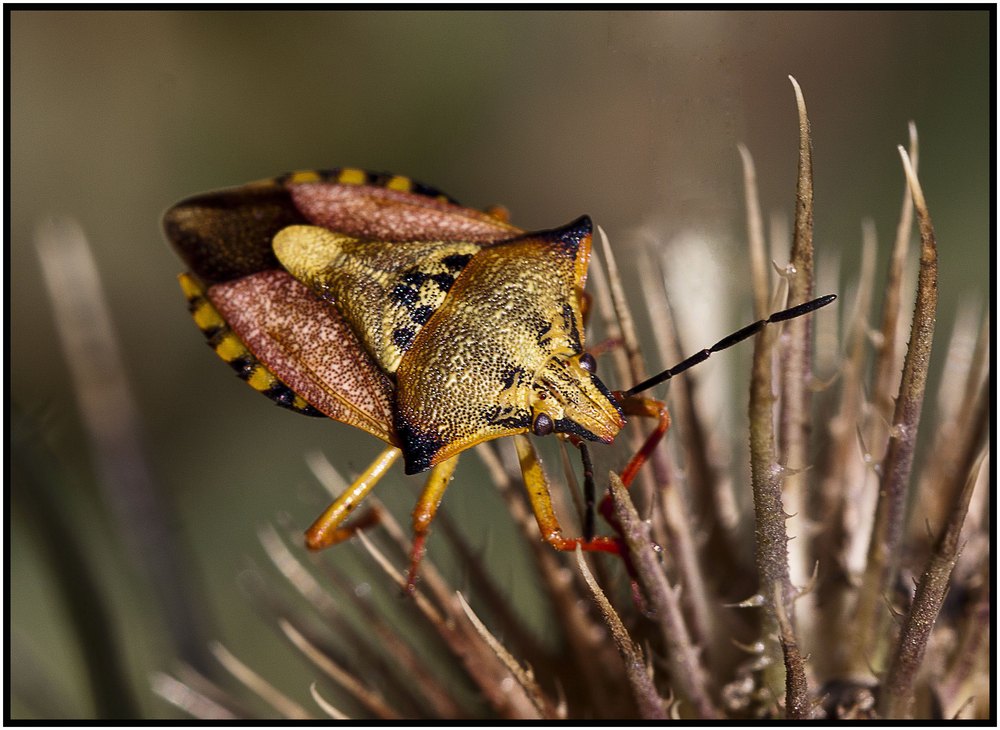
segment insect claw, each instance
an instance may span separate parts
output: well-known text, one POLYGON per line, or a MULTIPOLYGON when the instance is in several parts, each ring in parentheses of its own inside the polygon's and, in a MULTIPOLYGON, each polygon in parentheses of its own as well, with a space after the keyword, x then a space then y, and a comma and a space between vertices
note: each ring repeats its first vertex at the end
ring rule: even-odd
POLYGON ((358 532, 379 523, 381 519, 381 511, 376 507, 372 507, 356 518, 352 524, 346 526, 329 528, 329 520, 326 512, 305 532, 305 542, 308 549, 314 552, 325 549, 348 539, 358 532))

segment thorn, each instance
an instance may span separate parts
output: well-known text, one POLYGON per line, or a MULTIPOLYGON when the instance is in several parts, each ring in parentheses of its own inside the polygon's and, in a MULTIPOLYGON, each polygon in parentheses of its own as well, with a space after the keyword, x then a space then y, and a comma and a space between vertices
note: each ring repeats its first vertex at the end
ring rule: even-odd
POLYGON ((812 377, 808 386, 811 392, 815 393, 819 393, 827 391, 830 388, 842 377, 842 372, 838 369, 827 379, 820 378, 814 374, 812 377))
POLYGON ((801 598, 812 593, 816 585, 818 578, 819 561, 817 560, 814 564, 813 570, 809 580, 805 586, 799 587, 795 587, 794 594, 792 601, 795 602, 801 598))
POLYGON ((859 446, 861 450, 861 455, 863 463, 869 466, 873 464, 874 459, 865 441, 863 433, 860 424, 856 424, 856 430, 859 446))
POLYGON ((785 464, 780 464, 778 465, 781 470, 782 477, 796 476, 800 474, 805 473, 813 469, 813 465, 811 464, 801 467, 790 467, 785 464))
POLYGON ((762 607, 765 603, 764 596, 758 593, 751 596, 741 602, 729 604, 722 604, 726 607, 749 608, 762 607))
POLYGON ((745 644, 740 642, 735 639, 731 639, 733 645, 745 652, 746 654, 757 655, 762 654, 766 649, 765 642, 759 639, 750 644, 745 644))
POLYGON ((896 623, 899 624, 904 616, 903 612, 899 611, 893 604, 889 596, 883 593, 882 597, 885 604, 896 623))

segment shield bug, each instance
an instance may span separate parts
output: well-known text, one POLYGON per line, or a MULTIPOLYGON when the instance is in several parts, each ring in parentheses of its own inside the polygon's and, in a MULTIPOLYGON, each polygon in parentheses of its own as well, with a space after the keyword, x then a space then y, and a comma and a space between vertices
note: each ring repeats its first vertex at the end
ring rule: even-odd
POLYGON ((367 431, 388 444, 375 460, 306 532, 307 546, 316 550, 345 540, 366 521, 345 522, 389 467, 402 456, 407 474, 431 470, 413 514, 414 540, 409 573, 411 590, 429 528, 461 452, 477 443, 513 435, 530 500, 543 538, 558 550, 621 551, 619 538, 608 536, 565 537, 552 507, 547 481, 527 435, 557 434, 581 446, 585 440, 611 444, 630 415, 654 418, 658 423, 621 474, 627 485, 670 425, 665 404, 637 394, 759 331, 763 326, 811 312, 835 299, 832 295, 775 314, 735 333, 668 370, 625 391, 610 391, 597 376, 595 359, 585 350, 582 302, 591 248, 592 226, 587 216, 555 229, 527 233, 511 224, 503 208, 480 211, 464 207, 438 191, 404 177, 346 169, 300 172, 183 200, 165 213, 164 230, 191 272, 179 277, 193 317, 217 354, 254 388, 284 407, 309 416, 324 416, 367 431))

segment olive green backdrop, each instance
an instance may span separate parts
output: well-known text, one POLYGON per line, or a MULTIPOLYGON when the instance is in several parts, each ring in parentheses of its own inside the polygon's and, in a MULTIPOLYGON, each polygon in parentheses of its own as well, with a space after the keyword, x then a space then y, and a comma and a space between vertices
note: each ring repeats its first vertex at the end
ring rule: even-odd
MULTIPOLYGON (((163 592, 152 589, 101 490, 33 248, 34 227, 51 215, 74 217, 90 240, 142 421, 140 435, 201 623, 187 639, 216 638, 304 703, 313 672, 265 628, 243 596, 247 580, 274 578, 255 536, 261 524, 306 527, 325 499, 305 465, 304 454, 320 449, 345 473, 362 468, 380 445, 361 432, 281 411, 253 393, 211 354, 189 319, 174 277, 181 268, 158 228, 165 207, 190 194, 298 169, 347 165, 405 174, 438 187, 470 206, 504 203, 524 229, 553 227, 587 212, 609 233, 628 269, 640 242, 664 247, 693 231, 721 264, 719 279, 685 299, 690 308, 728 296, 737 306, 726 315, 736 326, 750 315, 738 142, 748 146, 756 161, 765 213, 793 214, 797 124, 789 73, 801 82, 813 124, 818 266, 841 264, 846 292, 857 264, 862 218, 873 218, 882 244, 878 268, 883 272, 904 188, 896 145, 907 141, 907 121, 916 121, 921 137, 920 174, 940 243, 940 343, 960 302, 987 304, 990 278, 991 16, 982 12, 649 12, 11 12, 9 18, 8 414, 15 404, 35 428, 34 443, 50 452, 71 534, 54 533, 27 508, 19 480, 8 503, 10 668, 14 717, 84 717, 95 712, 68 601, 44 549, 77 545, 112 622, 108 640, 124 651, 124 671, 142 714, 179 716, 149 691, 150 672, 176 670, 178 651, 163 623, 163 592)), ((498 577, 531 617, 536 596, 519 572, 498 497, 460 478, 444 504, 498 562, 498 577)), ((394 473, 378 493, 404 519, 419 483, 394 473)), ((342 547, 344 563, 356 563, 356 548, 342 547)), ((743 395, 731 405, 738 418, 746 412, 743 395)), ((710 331, 699 348, 725 332, 710 331)), ((669 264, 684 275, 685 259, 669 264)))

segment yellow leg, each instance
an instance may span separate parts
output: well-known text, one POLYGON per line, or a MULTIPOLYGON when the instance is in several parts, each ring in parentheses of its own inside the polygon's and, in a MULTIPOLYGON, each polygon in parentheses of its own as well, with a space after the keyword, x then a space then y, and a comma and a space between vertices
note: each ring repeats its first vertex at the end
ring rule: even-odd
POLYGON ((395 447, 389 447, 380 453, 373 463, 327 508, 306 532, 306 544, 310 550, 319 550, 347 539, 360 529, 370 524, 375 520, 363 520, 350 526, 342 526, 343 522, 347 519, 393 463, 401 456, 401 450, 395 447))
POLYGON ((407 591, 412 592, 415 587, 416 574, 421 560, 425 552, 425 543, 430 527, 443 496, 445 490, 450 482, 458 461, 458 456, 455 456, 435 466, 431 471, 422 493, 412 513, 414 536, 411 553, 407 585, 407 591))
POLYGON ((537 454, 529 438, 521 434, 513 436, 518 454, 526 489, 543 539, 556 549, 563 551, 573 551, 578 547, 586 551, 597 551, 621 554, 621 547, 618 539, 607 536, 598 536, 590 539, 565 537, 553 507, 548 482, 537 454))

